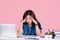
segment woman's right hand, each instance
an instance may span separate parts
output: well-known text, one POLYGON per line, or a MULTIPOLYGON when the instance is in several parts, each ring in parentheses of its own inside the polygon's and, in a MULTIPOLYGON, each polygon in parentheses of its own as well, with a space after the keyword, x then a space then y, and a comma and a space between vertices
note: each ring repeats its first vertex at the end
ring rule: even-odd
POLYGON ((22 23, 26 22, 26 19, 22 20, 19 22, 22 23))

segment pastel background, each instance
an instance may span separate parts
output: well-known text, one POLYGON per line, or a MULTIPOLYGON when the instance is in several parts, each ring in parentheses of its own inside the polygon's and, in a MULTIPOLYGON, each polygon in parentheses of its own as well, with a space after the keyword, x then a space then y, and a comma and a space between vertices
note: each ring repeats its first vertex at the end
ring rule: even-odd
POLYGON ((43 28, 42 33, 43 36, 45 32, 48 31, 49 28, 52 32, 53 29, 59 31, 60 31, 60 0, 0 0, 0 24, 3 23, 1 24, 5 23, 12 24, 16 24, 17 29, 18 29, 20 21, 21 20, 23 15, 25 11, 30 9, 33 10, 37 18, 41 24, 42 28, 43 28))

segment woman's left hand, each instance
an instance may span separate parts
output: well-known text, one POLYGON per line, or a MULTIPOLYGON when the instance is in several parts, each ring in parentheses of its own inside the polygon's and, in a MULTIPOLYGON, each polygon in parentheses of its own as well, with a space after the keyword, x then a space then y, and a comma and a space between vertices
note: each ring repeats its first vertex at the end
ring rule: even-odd
POLYGON ((37 21, 32 18, 33 21, 36 25, 37 23, 37 21))

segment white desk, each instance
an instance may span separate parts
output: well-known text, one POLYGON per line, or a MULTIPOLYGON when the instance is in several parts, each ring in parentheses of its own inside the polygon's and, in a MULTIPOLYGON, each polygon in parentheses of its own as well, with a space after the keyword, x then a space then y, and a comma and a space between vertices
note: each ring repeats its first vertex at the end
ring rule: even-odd
MULTIPOLYGON (((3 39, 0 39, 0 40, 36 40, 36 39, 24 39, 24 38, 3 38, 3 39)), ((60 40, 60 39, 44 39, 44 38, 43 39, 41 38, 41 39, 39 39, 39 40, 60 40)), ((38 39, 37 40, 38 40, 38 39)))
POLYGON ((56 40, 60 40, 60 38, 56 39, 47 39, 36 36, 33 37, 32 35, 29 39, 28 36, 27 37, 23 37, 17 38, 12 38, 4 37, 0 37, 0 40, 56 40), (32 39, 30 39, 30 38, 31 38, 32 39))

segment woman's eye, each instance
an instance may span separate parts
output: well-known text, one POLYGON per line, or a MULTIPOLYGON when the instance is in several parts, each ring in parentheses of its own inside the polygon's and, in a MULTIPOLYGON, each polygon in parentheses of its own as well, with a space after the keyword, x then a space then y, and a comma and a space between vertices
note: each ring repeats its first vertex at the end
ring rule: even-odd
POLYGON ((32 18, 26 18, 26 20, 30 19, 32 18))
POLYGON ((31 19, 30 17, 29 19, 31 19))

